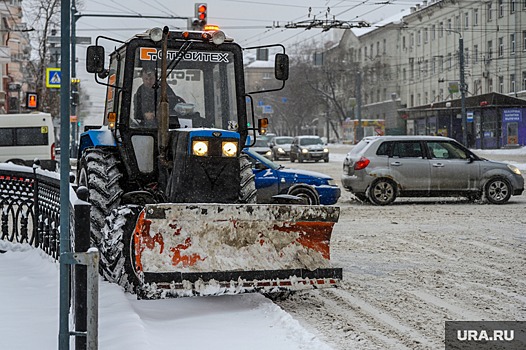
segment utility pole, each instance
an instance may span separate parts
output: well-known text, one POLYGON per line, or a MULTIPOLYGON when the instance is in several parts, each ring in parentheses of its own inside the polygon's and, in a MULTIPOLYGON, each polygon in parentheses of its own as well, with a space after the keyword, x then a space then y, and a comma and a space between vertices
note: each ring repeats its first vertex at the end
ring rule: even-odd
POLYGON ((459 57, 460 81, 461 103, 461 112, 462 130, 463 144, 467 147, 469 147, 468 143, 467 130, 466 102, 465 100, 466 88, 465 82, 464 61, 464 51, 463 38, 461 33, 459 33, 460 37, 459 38, 459 57))
POLYGON ((363 138, 363 129, 362 124, 361 105, 362 107, 361 90, 362 81, 361 73, 362 72, 358 71, 356 73, 356 114, 358 122, 358 125, 356 131, 356 139, 358 140, 354 140, 355 144, 363 138))

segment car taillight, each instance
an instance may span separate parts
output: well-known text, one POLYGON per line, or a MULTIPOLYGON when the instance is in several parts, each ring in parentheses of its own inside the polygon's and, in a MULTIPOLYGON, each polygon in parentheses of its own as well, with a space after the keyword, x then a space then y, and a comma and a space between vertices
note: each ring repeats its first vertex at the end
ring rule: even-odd
POLYGON ((51 148, 51 160, 55 160, 55 143, 52 143, 51 148))
POLYGON ((362 157, 355 163, 354 168, 354 170, 361 170, 365 168, 369 165, 370 161, 370 160, 364 157, 362 157))

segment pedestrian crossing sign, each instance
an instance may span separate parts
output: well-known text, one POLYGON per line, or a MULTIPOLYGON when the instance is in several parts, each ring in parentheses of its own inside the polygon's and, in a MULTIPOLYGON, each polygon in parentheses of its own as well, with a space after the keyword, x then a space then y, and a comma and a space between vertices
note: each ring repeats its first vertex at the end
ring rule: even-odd
POLYGON ((59 68, 46 68, 46 87, 49 88, 60 88, 61 86, 61 69, 59 68))

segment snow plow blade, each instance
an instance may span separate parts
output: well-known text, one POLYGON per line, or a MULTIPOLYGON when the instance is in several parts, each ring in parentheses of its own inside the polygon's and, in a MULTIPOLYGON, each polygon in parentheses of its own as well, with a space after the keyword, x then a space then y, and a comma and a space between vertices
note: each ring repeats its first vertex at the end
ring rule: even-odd
POLYGON ((268 293, 337 286, 342 277, 342 269, 330 267, 330 240, 333 227, 339 216, 339 208, 330 206, 312 206, 209 204, 149 204, 139 215, 134 234, 136 268, 142 280, 138 292, 139 298, 152 299, 174 297, 230 294, 253 292, 268 293))

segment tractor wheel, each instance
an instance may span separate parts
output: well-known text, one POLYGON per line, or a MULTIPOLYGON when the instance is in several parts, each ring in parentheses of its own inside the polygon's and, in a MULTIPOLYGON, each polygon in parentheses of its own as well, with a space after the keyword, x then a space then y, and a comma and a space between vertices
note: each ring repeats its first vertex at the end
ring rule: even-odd
POLYGON ((104 278, 109 282, 118 284, 124 288, 128 292, 135 292, 140 282, 135 266, 134 232, 137 219, 142 209, 142 206, 132 205, 126 205, 112 210, 111 214, 106 218, 104 227, 102 231, 102 238, 99 245, 100 257, 100 271, 104 278))
POLYGON ((257 192, 255 184, 255 175, 253 174, 251 162, 249 160, 247 155, 243 154, 240 157, 240 189, 239 202, 242 203, 255 204, 257 201, 257 192))
POLYGON ((88 200, 91 204, 90 221, 91 225, 91 237, 97 247, 101 239, 101 232, 104 226, 105 218, 110 215, 111 211, 119 206, 123 191, 120 185, 122 174, 118 168, 118 162, 116 154, 112 150, 101 148, 92 148, 86 150, 81 157, 78 172, 78 185, 87 187, 89 191, 89 196, 88 200))

